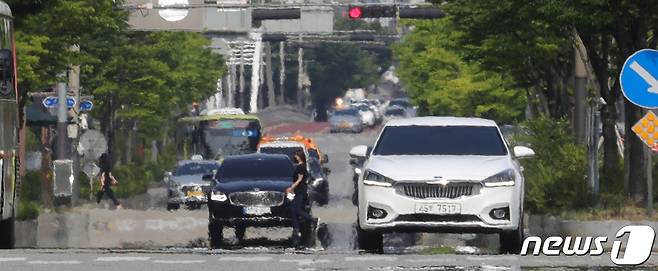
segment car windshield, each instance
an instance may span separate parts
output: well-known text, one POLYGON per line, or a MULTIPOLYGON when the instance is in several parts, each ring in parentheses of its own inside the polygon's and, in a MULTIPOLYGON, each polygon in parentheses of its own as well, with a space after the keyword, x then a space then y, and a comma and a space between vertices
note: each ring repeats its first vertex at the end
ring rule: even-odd
POLYGON ((174 176, 193 175, 203 175, 212 174, 214 170, 218 168, 217 164, 207 163, 186 163, 175 168, 174 172, 172 173, 174 176))
POLYGON ((260 149, 260 153, 267 154, 283 154, 288 156, 291 160, 292 161, 294 161, 294 156, 295 152, 299 151, 303 151, 303 147, 261 147, 260 149))
POLYGON ((356 116, 358 113, 359 112, 355 109, 347 109, 345 110, 340 110, 335 112, 334 115, 337 116, 356 116))
POLYGON ((321 176, 322 172, 322 168, 320 163, 318 159, 316 159, 312 158, 308 160, 308 164, 309 172, 312 176, 321 176))
POLYGON ((411 105, 408 101, 402 100, 393 100, 389 102, 389 106, 396 106, 407 107, 411 107, 411 105))
POLYGON ((228 159, 223 162, 219 170, 218 177, 219 182, 227 182, 243 180, 279 180, 283 179, 292 181, 293 171, 293 165, 291 160, 278 158, 274 159, 269 159, 255 158, 253 159, 228 159))
POLYGON ((308 152, 310 158, 318 159, 318 160, 320 159, 318 151, 315 149, 309 149, 308 152))
POLYGON ((507 151, 503 141, 496 127, 482 126, 389 126, 383 131, 373 152, 374 155, 470 155, 499 156, 506 155, 507 151))
POLYGON ((385 115, 390 116, 404 116, 405 114, 405 110, 401 108, 397 108, 395 109, 390 109, 386 111, 385 115))

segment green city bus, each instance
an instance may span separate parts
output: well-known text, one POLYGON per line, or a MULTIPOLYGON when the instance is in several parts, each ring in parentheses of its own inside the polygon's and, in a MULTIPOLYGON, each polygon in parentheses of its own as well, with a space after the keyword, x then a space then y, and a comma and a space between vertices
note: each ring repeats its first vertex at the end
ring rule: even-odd
POLYGON ((261 126, 259 118, 255 115, 251 115, 231 113, 211 113, 211 114, 196 116, 183 117, 177 120, 176 139, 178 157, 180 160, 187 159, 191 159, 196 155, 195 159, 214 160, 221 160, 227 156, 252 153, 257 152, 257 147, 261 137, 261 126))

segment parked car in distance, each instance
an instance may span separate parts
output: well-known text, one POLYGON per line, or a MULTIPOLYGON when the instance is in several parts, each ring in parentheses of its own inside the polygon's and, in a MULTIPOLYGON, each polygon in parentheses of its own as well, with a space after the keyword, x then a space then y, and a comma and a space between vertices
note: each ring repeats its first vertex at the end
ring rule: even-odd
POLYGON ((385 123, 391 120, 401 118, 407 118, 407 112, 405 108, 398 106, 393 106, 387 108, 384 114, 384 119, 385 123))
POLYGON ((182 204, 189 209, 197 209, 208 202, 205 194, 210 191, 214 183, 214 176, 219 168, 218 162, 213 160, 184 160, 178 162, 174 170, 165 174, 165 181, 167 185, 168 194, 167 203, 167 210, 178 210, 182 204))
POLYGON ((415 107, 405 98, 397 98, 389 101, 387 106, 390 108, 396 106, 404 108, 407 112, 407 116, 410 117, 416 117, 416 107, 415 107))
POLYGON ((358 109, 362 122, 369 127, 373 127, 376 123, 376 118, 375 114, 373 110, 369 105, 365 104, 355 104, 351 106, 357 109, 358 109))
POLYGON ((510 149, 494 121, 476 118, 436 117, 423 117, 392 120, 385 125, 374 147, 360 146, 352 148, 351 155, 366 158, 358 183, 358 208, 357 243, 359 248, 382 252, 382 233, 402 231, 443 232, 466 233, 479 232, 499 234, 501 253, 519 253, 523 240, 523 213, 524 179, 518 159, 534 156, 534 151, 521 145, 510 149))
MULTIPOLYGON (((234 228, 238 239, 243 240, 246 227, 292 227, 290 203, 297 195, 284 193, 286 189, 292 185, 294 168, 292 161, 286 155, 278 154, 257 154, 238 155, 227 157, 222 163, 216 178, 216 185, 208 195, 209 201, 208 205, 209 217, 208 231, 211 249, 223 246, 223 228, 228 227, 234 228)), ((304 225, 300 231, 302 235, 302 244, 313 247, 316 239, 315 232, 312 231, 313 225, 304 225)), ((306 208, 310 213, 312 209, 309 203, 306 208)))
POLYGON ((345 109, 336 110, 329 118, 330 130, 331 133, 339 132, 348 131, 346 132, 361 133, 364 128, 364 124, 361 116, 358 109, 350 107, 345 109))

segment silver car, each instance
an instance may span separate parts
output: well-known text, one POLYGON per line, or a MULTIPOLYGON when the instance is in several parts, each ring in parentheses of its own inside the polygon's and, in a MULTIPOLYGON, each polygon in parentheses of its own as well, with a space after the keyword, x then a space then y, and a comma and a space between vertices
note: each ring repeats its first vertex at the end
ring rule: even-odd
POLYGON ((214 183, 214 176, 219 168, 219 162, 212 160, 184 160, 179 162, 173 172, 167 172, 165 176, 165 182, 167 183, 168 191, 167 210, 174 210, 179 209, 182 204, 189 209, 199 209, 203 204, 207 204, 207 198, 206 194, 210 191, 214 183))
POLYGON ((358 109, 354 108, 346 108, 348 109, 337 110, 330 116, 329 120, 330 126, 330 130, 332 133, 339 132, 348 131, 346 132, 360 133, 364 130, 364 126, 358 109))

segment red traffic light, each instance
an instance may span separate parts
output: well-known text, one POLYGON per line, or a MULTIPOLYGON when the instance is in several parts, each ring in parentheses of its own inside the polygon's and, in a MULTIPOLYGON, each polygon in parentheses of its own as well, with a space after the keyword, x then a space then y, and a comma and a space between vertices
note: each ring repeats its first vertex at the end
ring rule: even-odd
POLYGON ((349 9, 348 16, 352 19, 358 19, 362 17, 363 13, 363 11, 361 7, 350 7, 349 9))

